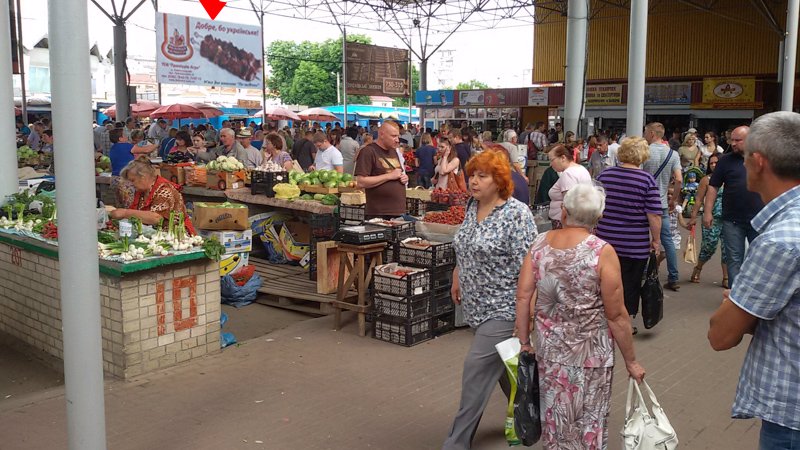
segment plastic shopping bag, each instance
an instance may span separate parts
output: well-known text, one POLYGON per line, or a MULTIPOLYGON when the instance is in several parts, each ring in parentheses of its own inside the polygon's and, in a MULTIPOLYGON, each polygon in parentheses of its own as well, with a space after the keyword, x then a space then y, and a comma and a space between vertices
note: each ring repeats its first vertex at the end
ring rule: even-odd
POLYGON ((541 425, 538 368, 535 355, 526 351, 519 354, 518 375, 518 381, 516 395, 514 402, 514 422, 516 434, 521 443, 526 446, 531 446, 540 440, 542 430, 541 425))
POLYGON ((687 242, 686 248, 684 254, 684 262, 692 264, 697 264, 697 247, 696 240, 695 227, 691 227, 691 231, 689 236, 687 242))
POLYGON ((506 413, 505 426, 505 436, 509 446, 514 446, 522 444, 516 433, 514 421, 514 406, 517 389, 517 374, 518 362, 521 346, 518 337, 513 337, 494 345, 504 364, 511 388, 510 397, 506 413))

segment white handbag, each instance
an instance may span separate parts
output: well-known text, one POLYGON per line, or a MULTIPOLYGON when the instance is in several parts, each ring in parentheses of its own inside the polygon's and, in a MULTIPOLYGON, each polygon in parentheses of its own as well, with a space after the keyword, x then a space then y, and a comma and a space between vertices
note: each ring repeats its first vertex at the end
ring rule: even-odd
POLYGON ((675 432, 662 408, 658 402, 655 395, 646 382, 642 383, 650 398, 652 405, 652 415, 648 410, 639 386, 634 379, 630 377, 626 407, 625 420, 622 432, 624 445, 623 450, 672 450, 678 447, 678 439, 675 432), (633 398, 634 389, 637 399, 633 398))

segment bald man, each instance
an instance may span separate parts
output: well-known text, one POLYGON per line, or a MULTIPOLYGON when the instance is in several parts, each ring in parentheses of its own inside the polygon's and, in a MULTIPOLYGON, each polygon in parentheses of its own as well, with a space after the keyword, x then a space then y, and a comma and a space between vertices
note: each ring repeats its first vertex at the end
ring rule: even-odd
POLYGON ((758 234, 752 226, 751 221, 765 205, 759 194, 749 191, 747 185, 747 173, 744 163, 745 144, 750 128, 746 126, 741 126, 733 130, 729 141, 732 151, 720 158, 710 180, 704 203, 703 225, 707 229, 711 228, 713 221, 712 213, 714 203, 720 190, 723 189, 722 216, 722 238, 728 257, 728 278, 726 288, 732 286, 743 264, 745 253, 745 241, 752 242, 758 234))
POLYGON ((408 182, 408 178, 398 154, 400 132, 399 127, 395 122, 387 121, 379 128, 377 140, 361 149, 357 156, 355 172, 356 179, 360 187, 365 188, 367 201, 365 214, 367 218, 392 218, 400 216, 406 213, 406 186, 408 182))

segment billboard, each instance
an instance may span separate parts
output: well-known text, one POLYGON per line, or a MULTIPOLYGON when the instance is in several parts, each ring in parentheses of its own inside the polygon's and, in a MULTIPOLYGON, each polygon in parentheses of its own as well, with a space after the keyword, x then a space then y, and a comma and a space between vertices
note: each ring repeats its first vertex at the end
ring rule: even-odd
POLYGON ((618 105, 622 105, 622 84, 617 84, 613 85, 586 85, 585 102, 586 106, 597 106, 618 105))
POLYGON ((484 98, 485 94, 483 90, 477 91, 459 91, 459 106, 468 106, 472 105, 483 106, 484 104, 484 98))
POLYGON ((454 91, 450 90, 439 90, 435 91, 415 91, 415 104, 419 106, 452 106, 454 103, 454 91))
POLYGON ((408 74, 409 54, 407 50, 348 42, 346 48, 345 61, 347 65, 345 84, 348 94, 381 96, 408 96, 408 74))
POLYGON ((532 87, 528 89, 528 106, 547 106, 549 103, 549 87, 532 87))
POLYGON ((159 83, 222 86, 241 88, 263 88, 262 72, 263 58, 260 27, 215 21, 171 14, 156 13, 156 53, 157 79, 159 83))
POLYGON ((691 82, 684 82, 682 83, 659 83, 647 84, 645 87, 645 104, 691 104, 691 82))

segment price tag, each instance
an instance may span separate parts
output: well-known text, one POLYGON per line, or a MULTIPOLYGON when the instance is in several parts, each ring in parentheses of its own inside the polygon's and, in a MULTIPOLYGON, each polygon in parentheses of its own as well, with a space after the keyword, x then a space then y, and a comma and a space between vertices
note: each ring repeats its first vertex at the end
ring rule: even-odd
POLYGON ((132 224, 127 220, 121 220, 119 223, 119 236, 122 237, 131 237, 132 235, 132 224))

